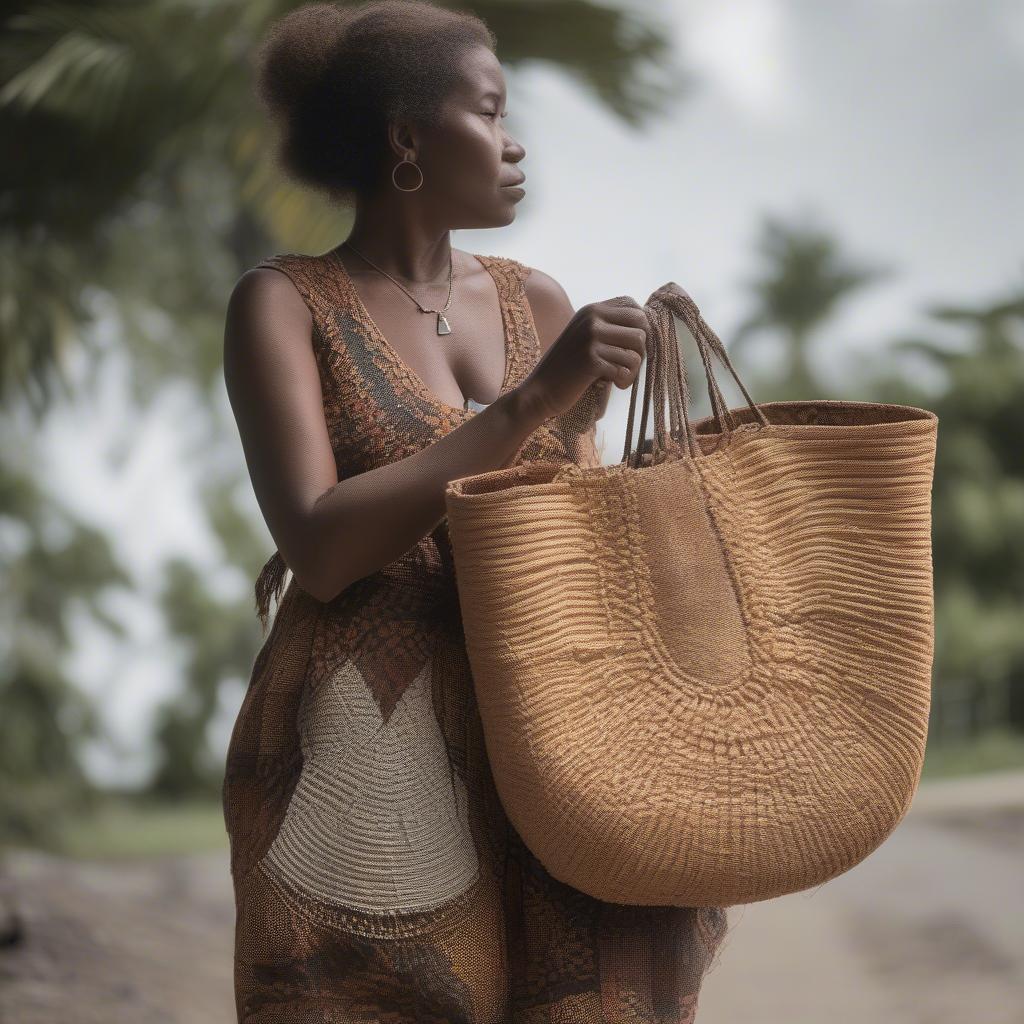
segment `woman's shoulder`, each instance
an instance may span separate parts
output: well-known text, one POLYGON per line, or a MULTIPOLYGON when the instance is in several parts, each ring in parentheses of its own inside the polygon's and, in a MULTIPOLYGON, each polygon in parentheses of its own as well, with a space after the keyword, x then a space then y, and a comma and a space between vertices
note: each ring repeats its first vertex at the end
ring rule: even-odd
POLYGON ((559 326, 559 330, 576 312, 565 290, 555 277, 537 268, 527 266, 523 280, 525 293, 530 303, 535 319, 549 321, 559 326))
POLYGON ((251 291, 260 292, 280 302, 286 293, 295 292, 314 316, 328 307, 335 298, 336 286, 326 264, 328 253, 312 254, 293 251, 279 251, 264 256, 250 266, 243 274, 236 287, 247 287, 251 291))
POLYGON ((252 264, 249 270, 254 271, 270 268, 298 274, 311 272, 323 264, 327 254, 314 254, 285 250, 270 253, 262 257, 252 264))

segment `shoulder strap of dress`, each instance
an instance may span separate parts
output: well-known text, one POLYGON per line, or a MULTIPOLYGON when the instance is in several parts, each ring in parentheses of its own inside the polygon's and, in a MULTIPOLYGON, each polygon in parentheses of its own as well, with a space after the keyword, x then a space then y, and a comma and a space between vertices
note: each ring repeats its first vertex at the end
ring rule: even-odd
POLYGON ((489 256, 477 254, 491 270, 501 293, 502 303, 512 322, 514 337, 513 357, 518 364, 513 377, 519 377, 528 372, 540 357, 540 345, 531 309, 525 289, 525 280, 532 269, 514 258, 502 256, 489 256))
POLYGON ((330 273, 328 267, 329 259, 328 254, 314 255, 288 252, 267 256, 254 266, 261 268, 267 267, 279 270, 289 277, 310 310, 315 325, 319 326, 327 316, 346 301, 339 277, 330 273))
MULTIPOLYGON (((569 411, 551 421, 552 426, 560 435, 571 460, 582 466, 594 467, 602 465, 603 441, 600 447, 596 443, 596 409, 597 391, 591 387, 569 411)), ((510 290, 510 308, 518 324, 519 338, 528 339, 527 346, 531 352, 529 370, 540 357, 540 344, 524 283, 532 268, 510 257, 487 257, 490 261, 501 268, 510 290)))
POLYGON ((488 266, 496 269, 509 293, 509 297, 516 295, 517 285, 521 285, 530 271, 529 267, 511 257, 477 254, 478 258, 486 262, 488 266))

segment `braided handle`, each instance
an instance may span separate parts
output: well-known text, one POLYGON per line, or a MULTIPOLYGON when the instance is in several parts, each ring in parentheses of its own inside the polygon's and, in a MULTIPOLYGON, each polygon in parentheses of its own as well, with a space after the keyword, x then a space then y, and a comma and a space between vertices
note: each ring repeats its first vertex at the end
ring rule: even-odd
POLYGON ((696 459, 700 454, 688 412, 689 395, 684 362, 681 354, 674 317, 682 319, 696 343, 704 368, 712 414, 719 433, 733 432, 736 426, 715 377, 711 362, 711 352, 725 365, 741 390, 749 407, 762 426, 768 426, 768 420, 754 402, 735 370, 719 337, 705 322, 696 303, 672 281, 653 291, 643 307, 651 327, 647 336, 647 353, 643 403, 637 448, 633 450, 632 441, 639 374, 632 385, 622 461, 632 467, 640 467, 645 442, 648 415, 652 407, 655 426, 651 448, 652 464, 662 461, 672 438, 677 438, 682 426, 690 456, 696 459), (669 407, 669 429, 666 433, 664 408, 667 399, 669 407))

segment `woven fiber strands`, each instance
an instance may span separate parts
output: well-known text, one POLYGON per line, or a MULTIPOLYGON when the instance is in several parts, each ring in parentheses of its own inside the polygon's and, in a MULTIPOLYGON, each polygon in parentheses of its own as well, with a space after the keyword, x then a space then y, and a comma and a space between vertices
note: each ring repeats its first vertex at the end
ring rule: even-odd
POLYGON ((764 900, 815 886, 857 865, 889 836, 908 810, 920 778, 926 744, 934 631, 930 500, 938 430, 935 413, 910 406, 833 400, 754 403, 694 302, 671 283, 653 292, 644 307, 650 322, 639 445, 631 444, 639 377, 633 386, 622 462, 596 468, 537 461, 449 482, 445 497, 467 647, 489 756, 503 807, 527 846, 554 877, 600 900, 636 905, 725 906, 764 900), (705 368, 712 415, 692 423, 675 319, 683 321, 705 368), (712 354, 731 372, 749 404, 728 409, 711 368, 712 354))

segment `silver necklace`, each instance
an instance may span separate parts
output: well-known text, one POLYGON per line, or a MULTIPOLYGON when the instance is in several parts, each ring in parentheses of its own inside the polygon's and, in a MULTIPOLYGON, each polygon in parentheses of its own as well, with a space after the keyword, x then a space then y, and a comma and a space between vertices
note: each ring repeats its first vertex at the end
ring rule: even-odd
POLYGON ((437 335, 446 335, 451 333, 451 326, 444 313, 450 306, 452 294, 453 272, 453 258, 450 250, 449 282, 448 299, 444 307, 440 310, 432 309, 427 309, 421 306, 416 298, 402 284, 359 251, 346 240, 343 244, 348 246, 354 252, 376 269, 390 279, 408 295, 423 313, 437 313, 437 335))

